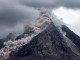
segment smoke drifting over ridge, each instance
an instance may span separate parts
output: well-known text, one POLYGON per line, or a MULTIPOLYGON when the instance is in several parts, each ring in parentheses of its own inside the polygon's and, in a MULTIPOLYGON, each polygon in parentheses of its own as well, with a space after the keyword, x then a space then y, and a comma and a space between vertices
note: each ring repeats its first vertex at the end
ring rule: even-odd
POLYGON ((14 1, 12 0, 0 0, 0 38, 5 36, 9 33, 15 31, 13 32, 18 32, 19 33, 23 31, 23 26, 25 21, 28 22, 26 21, 34 20, 38 17, 39 13, 38 10, 35 9, 27 6, 22 6, 24 5, 19 4, 19 2, 15 0, 14 1))
POLYGON ((34 20, 38 17, 39 13, 37 9, 38 8, 42 8, 43 7, 48 9, 49 8, 54 9, 52 8, 56 8, 62 6, 73 9, 77 9, 75 8, 79 9, 80 7, 80 1, 78 0, 74 1, 76 0, 46 0, 48 1, 44 0, 0 0, 0 34, 1 32, 0 37, 5 35, 6 34, 7 34, 12 31, 20 31, 18 30, 22 31, 23 29, 22 28, 24 27, 20 28, 16 28, 16 26, 21 27, 19 26, 23 26, 23 22, 26 21, 34 20))
MULTIPOLYGON (((51 19, 51 15, 48 15, 51 13, 47 12, 45 14, 41 14, 44 12, 41 12, 41 13, 38 20, 35 22, 34 20, 32 23, 32 20, 28 26, 26 26, 25 30, 26 28, 32 28, 32 31, 35 33, 31 33, 31 35, 24 37, 21 38, 17 40, 11 41, 10 39, 8 42, 4 42, 5 47, 4 45, 4 47, 0 49, 0 56, 1 58, 0 59, 5 59, 9 58, 9 54, 13 51, 17 51, 18 50, 23 46, 31 41, 32 38, 36 36, 47 28, 50 23, 51 25, 52 20, 49 19, 51 19), (44 16, 48 16, 49 17, 44 17, 44 16), (34 22, 34 23, 33 24, 33 22, 34 22)), ((27 30, 24 32, 28 31, 28 29, 27 30)), ((30 31, 31 30, 29 30, 29 31, 30 31)), ((27 34, 27 33, 26 32, 26 34, 27 34)), ((24 35, 25 35, 25 34, 24 33, 24 35)))

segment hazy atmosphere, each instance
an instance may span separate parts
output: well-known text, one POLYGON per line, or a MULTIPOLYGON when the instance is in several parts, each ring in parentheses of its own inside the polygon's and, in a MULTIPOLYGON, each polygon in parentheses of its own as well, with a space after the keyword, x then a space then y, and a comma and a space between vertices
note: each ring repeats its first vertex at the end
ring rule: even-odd
POLYGON ((0 0, 0 60, 80 60, 80 19, 80 0, 0 0))
POLYGON ((66 0, 46 0, 48 1, 44 0, 0 0, 0 36, 4 35, 3 36, 7 33, 7 34, 12 31, 19 31, 17 32, 21 31, 20 32, 23 30, 23 26, 22 26, 24 22, 24 21, 31 20, 35 20, 38 16, 39 14, 37 10, 39 8, 53 9, 53 11, 55 7, 55 11, 56 10, 54 13, 55 13, 55 15, 59 13, 60 16, 60 14, 62 15, 58 18, 62 18, 64 22, 65 20, 66 24, 68 22, 74 26, 76 26, 77 29, 80 25, 79 24, 80 20, 79 22, 79 14, 77 13, 80 13, 79 11, 80 5, 80 1, 78 0, 68 0, 70 1, 66 0), (59 7, 64 7, 66 8, 62 8, 62 10, 59 9, 59 7), (75 17, 71 15, 70 14, 77 15, 75 17), (64 16, 65 17, 60 17, 64 15, 61 14, 66 14, 64 16), (69 12, 71 13, 67 14, 65 13, 69 12), (58 8, 58 9, 57 11, 56 9, 58 8), (63 9, 63 12, 60 11, 62 11, 63 9), (74 12, 75 11, 77 12, 74 12), (72 19, 69 19, 70 18, 72 19))
POLYGON ((70 25, 74 26, 78 29, 79 29, 78 27, 80 26, 79 22, 80 23, 79 19, 80 15, 79 17, 80 9, 80 1, 78 0, 46 0, 48 1, 44 0, 0 0, 0 37, 2 37, 6 35, 10 32, 15 31, 19 33, 23 30, 23 25, 24 21, 36 20, 34 19, 38 18, 39 13, 38 10, 39 9, 41 8, 52 9, 52 12, 55 8, 54 14, 58 16, 59 20, 61 17, 64 22, 65 20, 65 23, 69 23, 70 25), (61 7, 63 8, 60 8, 61 7), (67 13, 68 12, 70 13, 67 13), (64 14, 66 15, 63 15, 64 14))

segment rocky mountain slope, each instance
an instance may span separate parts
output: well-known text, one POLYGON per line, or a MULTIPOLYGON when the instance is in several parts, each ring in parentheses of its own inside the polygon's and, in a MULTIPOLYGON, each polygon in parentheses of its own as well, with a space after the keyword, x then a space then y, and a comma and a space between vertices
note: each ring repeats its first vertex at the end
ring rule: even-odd
POLYGON ((23 34, 17 37, 16 40, 12 41, 5 42, 4 45, 5 45, 4 48, 0 49, 0 60, 7 60, 5 59, 10 60, 80 60, 80 51, 78 47, 74 44, 72 40, 70 40, 67 36, 66 38, 66 34, 62 31, 61 26, 60 27, 58 23, 58 27, 56 23, 55 25, 56 20, 55 22, 51 20, 54 20, 52 19, 57 20, 54 18, 52 18, 51 13, 49 11, 43 10, 45 11, 40 11, 40 16, 36 21, 32 22, 31 21, 29 25, 28 23, 25 27, 25 30, 23 34))
POLYGON ((30 42, 27 44, 26 44, 16 52, 13 51, 12 53, 11 51, 10 58, 8 59, 13 60, 80 60, 80 54, 79 50, 76 45, 71 41, 73 40, 71 40, 64 35, 63 33, 64 32, 59 29, 61 28, 56 27, 53 21, 51 21, 51 18, 48 12, 46 11, 42 11, 41 13, 40 11, 40 16, 39 21, 40 19, 41 23, 44 21, 45 21, 47 22, 43 22, 45 23, 40 25, 43 25, 38 27, 43 27, 44 28, 45 26, 45 29, 39 33, 39 34, 32 38, 30 42))
POLYGON ((63 31, 66 32, 66 36, 74 42, 76 46, 80 48, 80 37, 71 31, 67 26, 63 25, 62 28, 63 31))

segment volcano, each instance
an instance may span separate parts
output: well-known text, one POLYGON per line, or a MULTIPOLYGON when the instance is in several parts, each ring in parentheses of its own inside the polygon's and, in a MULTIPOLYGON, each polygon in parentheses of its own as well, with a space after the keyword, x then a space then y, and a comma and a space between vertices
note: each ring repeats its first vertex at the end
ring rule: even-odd
MULTIPOLYGON (((25 26, 25 30, 23 34, 17 37, 15 41, 12 41, 12 43, 10 46, 8 42, 7 41, 5 45, 6 45, 8 46, 4 46, 9 50, 4 51, 5 48, 2 48, 2 51, 6 52, 10 52, 7 54, 9 55, 7 59, 8 60, 80 60, 80 51, 78 46, 80 45, 76 43, 79 42, 79 38, 80 39, 78 36, 76 39, 76 36, 78 35, 74 35, 73 37, 74 32, 72 35, 71 33, 73 32, 71 31, 60 24, 62 26, 57 26, 53 20, 57 20, 54 18, 52 19, 51 13, 48 11, 42 11, 41 9, 40 13, 40 17, 34 22, 29 23, 31 24, 25 26), (74 36, 75 38, 73 38, 74 36)), ((1 56, 5 57, 6 55, 5 54, 1 55, 1 56)))
MULTIPOLYGON (((77 43, 73 41, 74 37, 73 39, 68 37, 70 32, 72 31, 68 32, 65 31, 67 31, 70 29, 66 30, 68 29, 65 30, 64 26, 60 29, 62 29, 62 33, 58 27, 57 28, 54 22, 53 22, 49 12, 47 11, 41 11, 40 14, 40 18, 39 16, 38 21, 40 25, 36 26, 41 30, 43 30, 39 32, 36 36, 32 38, 30 42, 27 44, 26 44, 16 52, 12 51, 10 55, 10 58, 8 59, 13 60, 80 60, 80 53, 79 55, 80 51, 76 44, 74 43, 77 43), (68 33, 68 36, 65 35, 64 37, 63 33, 65 32, 66 32, 66 34, 68 33)), ((24 34, 23 33, 22 37, 18 36, 20 37, 17 39, 22 38, 24 34)), ((29 29, 25 30, 25 33, 27 30, 29 29)), ((73 35, 74 34, 70 35, 73 36, 73 35)), ((33 34, 32 32, 31 34, 33 34)), ((30 35, 29 33, 28 35, 30 35)), ((34 33, 34 30, 33 31, 34 33)), ((76 39, 75 40, 76 42, 76 39)))

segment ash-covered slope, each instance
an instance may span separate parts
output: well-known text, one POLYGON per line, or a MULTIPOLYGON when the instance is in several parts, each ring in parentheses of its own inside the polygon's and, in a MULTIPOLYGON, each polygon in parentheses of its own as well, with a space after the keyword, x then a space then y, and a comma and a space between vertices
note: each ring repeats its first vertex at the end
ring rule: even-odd
POLYGON ((37 19, 41 20, 38 22, 42 24, 39 25, 38 23, 38 26, 36 25, 38 27, 39 27, 40 30, 35 31, 38 32, 40 32, 35 36, 34 36, 28 44, 26 44, 21 48, 17 51, 15 52, 16 51, 11 52, 9 60, 80 60, 80 56, 79 51, 75 44, 65 36, 64 36, 60 30, 61 29, 59 29, 53 24, 55 23, 50 20, 52 20, 51 17, 47 11, 42 11, 40 14, 40 18, 37 19))
POLYGON ((76 46, 80 48, 80 37, 71 31, 67 26, 63 25, 62 28, 63 31, 66 32, 66 36, 74 42, 76 46))

